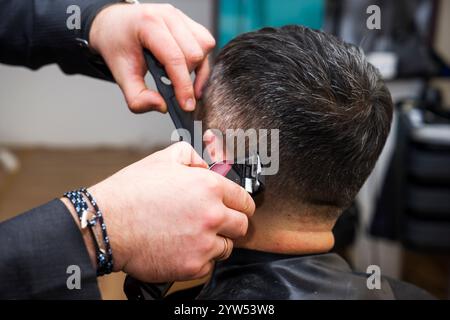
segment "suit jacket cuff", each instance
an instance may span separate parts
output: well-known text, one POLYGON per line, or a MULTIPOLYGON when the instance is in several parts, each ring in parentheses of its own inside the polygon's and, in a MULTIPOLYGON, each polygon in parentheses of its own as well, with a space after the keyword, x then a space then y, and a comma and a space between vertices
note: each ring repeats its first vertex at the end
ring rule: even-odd
POLYGON ((96 278, 96 272, 92 264, 80 231, 70 213, 62 202, 57 199, 0 224, 0 299, 101 299, 96 278), (78 274, 80 287, 76 288, 78 274))

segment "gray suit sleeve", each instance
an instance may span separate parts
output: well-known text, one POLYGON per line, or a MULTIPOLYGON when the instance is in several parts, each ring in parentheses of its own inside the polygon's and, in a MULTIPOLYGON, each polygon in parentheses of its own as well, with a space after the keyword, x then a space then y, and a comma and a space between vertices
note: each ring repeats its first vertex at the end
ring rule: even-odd
MULTIPOLYGON (((78 227, 64 204, 60 200, 56 199, 48 203, 0 224, 0 299, 101 299, 96 278, 96 272, 91 262, 81 234, 78 227), (73 265, 79 268, 80 290, 69 286, 74 289, 69 289, 67 284, 68 278, 76 274, 72 271, 68 273, 68 267, 73 265)), ((68 280, 70 284, 76 283, 73 277, 68 280)))
POLYGON ((37 69, 45 65, 57 63, 65 74, 81 74, 112 81, 112 76, 108 68, 102 61, 98 63, 86 55, 87 50, 81 47, 76 38, 88 39, 91 24, 97 13, 105 6, 119 2, 119 0, 1 0, 0 5, 0 63, 24 66, 33 69, 37 69), (80 21, 79 25, 72 26, 67 24, 72 14, 76 14, 80 21), (74 5, 80 11, 73 11, 74 5))

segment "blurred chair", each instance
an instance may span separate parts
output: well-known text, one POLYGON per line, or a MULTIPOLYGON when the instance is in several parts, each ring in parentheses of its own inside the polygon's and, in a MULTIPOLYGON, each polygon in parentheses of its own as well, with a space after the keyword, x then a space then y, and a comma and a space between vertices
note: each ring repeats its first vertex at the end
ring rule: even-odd
POLYGON ((450 253, 450 117, 446 118, 433 112, 429 109, 414 109, 404 114, 404 121, 407 126, 408 136, 405 168, 406 180, 405 190, 406 194, 404 215, 401 217, 402 225, 401 235, 402 241, 405 245, 416 249, 439 250, 450 253))
POLYGON ((335 244, 333 250, 337 252, 346 258, 346 254, 345 250, 354 243, 359 222, 359 211, 357 206, 354 202, 351 207, 344 211, 337 221, 333 229, 333 234, 335 238, 335 244))
POLYGON ((450 252, 450 112, 442 108, 440 95, 435 89, 427 88, 422 101, 405 101, 398 104, 399 119, 397 129, 397 137, 396 148, 389 167, 382 192, 378 200, 376 213, 371 226, 371 234, 400 241, 408 248, 421 251, 450 252))
POLYGON ((434 49, 434 42, 436 27, 437 15, 442 5, 440 0, 399 0, 395 1, 385 0, 344 0, 340 1, 327 1, 327 6, 323 29, 328 32, 336 35, 346 41, 361 47, 366 54, 377 53, 388 53, 396 57, 395 75, 401 79, 417 77, 450 76, 450 68, 434 49), (381 28, 372 30, 366 27, 366 22, 368 15, 365 10, 371 5, 377 5, 381 12, 381 28))

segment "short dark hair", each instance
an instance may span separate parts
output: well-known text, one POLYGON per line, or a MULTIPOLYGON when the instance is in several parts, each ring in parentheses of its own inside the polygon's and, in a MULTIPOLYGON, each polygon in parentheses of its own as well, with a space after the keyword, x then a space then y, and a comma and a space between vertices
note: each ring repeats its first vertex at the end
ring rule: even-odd
POLYGON ((341 209, 349 206, 372 170, 384 145, 389 132, 393 109, 391 96, 377 69, 368 62, 360 49, 323 32, 295 25, 278 28, 264 28, 258 31, 242 34, 231 41, 222 49, 215 62, 204 96, 203 119, 208 127, 223 131, 227 129, 276 128, 280 129, 279 150, 280 169, 278 174, 267 179, 267 192, 273 191, 281 201, 301 201, 307 204, 334 206, 341 209))

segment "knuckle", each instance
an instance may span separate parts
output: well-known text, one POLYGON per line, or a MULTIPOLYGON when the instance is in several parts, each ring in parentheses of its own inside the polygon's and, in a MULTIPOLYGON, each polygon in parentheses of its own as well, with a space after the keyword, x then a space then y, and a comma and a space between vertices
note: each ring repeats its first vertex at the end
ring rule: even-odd
POLYGON ((242 237, 246 235, 247 234, 248 226, 248 221, 247 217, 243 217, 240 223, 239 228, 238 236, 242 237))
POLYGON ((178 15, 181 19, 184 15, 185 16, 184 12, 176 7, 174 7, 175 11, 178 15))
POLYGON ((129 106, 129 110, 134 114, 139 114, 141 113, 139 109, 135 107, 131 106, 129 106))
POLYGON ((171 65, 178 66, 186 64, 186 62, 185 58, 181 52, 176 52, 178 53, 173 53, 168 59, 168 63, 171 65))
POLYGON ((153 10, 142 10, 141 13, 142 20, 146 22, 151 22, 158 21, 159 18, 158 17, 154 12, 153 10))
POLYGON ((253 200, 247 192, 247 191, 242 188, 241 187, 240 192, 239 199, 242 199, 243 211, 248 214, 253 215, 255 209, 255 205, 253 200))
POLYGON ((183 94, 187 97, 189 97, 193 96, 193 84, 189 81, 188 81, 180 86, 180 92, 185 93, 183 94))
POLYGON ((209 179, 207 179, 206 183, 207 191, 210 193, 214 194, 219 195, 221 191, 221 184, 219 180, 216 176, 210 176, 209 179))
POLYGON ((186 262, 184 265, 185 274, 189 277, 195 277, 201 270, 202 266, 201 262, 197 259, 191 259, 187 261, 186 262))
POLYGON ((177 83, 174 84, 177 96, 184 97, 186 97, 187 98, 192 96, 193 94, 193 86, 192 82, 189 77, 185 79, 180 78, 177 83))
POLYGON ((201 50, 192 50, 187 56, 187 60, 191 63, 196 64, 200 63, 205 57, 205 56, 201 50))
POLYGON ((191 152, 192 148, 192 147, 188 142, 184 141, 179 141, 181 142, 177 142, 174 146, 179 150, 179 152, 183 154, 187 152, 191 152))
POLYGON ((248 210, 247 210, 250 216, 254 216, 252 215, 254 214, 256 209, 256 205, 253 199, 254 198, 251 198, 247 193, 247 196, 248 210))
POLYGON ((137 102, 137 99, 127 99, 128 101, 127 103, 129 108, 132 113, 137 114, 141 112, 140 104, 138 100, 137 102))
POLYGON ((209 263, 203 267, 202 268, 199 272, 200 273, 197 273, 195 277, 197 278, 201 278, 207 275, 212 271, 213 265, 212 263, 209 263))
POLYGON ((210 237, 206 239, 201 243, 200 248, 201 253, 203 253, 204 254, 212 251, 214 247, 214 239, 211 237, 210 237))
POLYGON ((211 50, 216 46, 216 42, 213 36, 209 34, 205 39, 204 42, 204 46, 207 52, 211 50))
POLYGON ((222 210, 209 210, 205 215, 204 221, 204 225, 206 229, 215 229, 223 223, 225 216, 222 210))
POLYGON ((165 10, 171 12, 177 11, 176 10, 176 8, 174 7, 175 6, 169 3, 164 3, 166 4, 162 4, 162 6, 164 9, 165 10))

